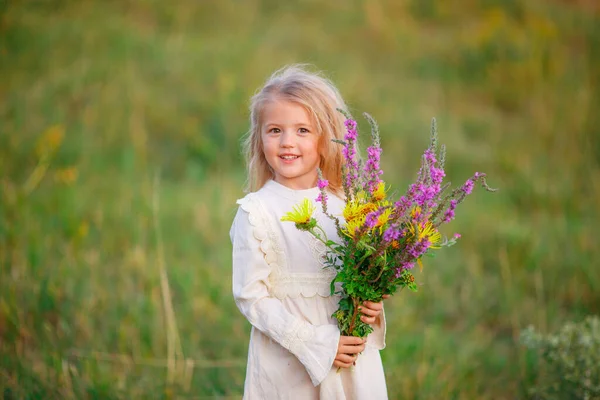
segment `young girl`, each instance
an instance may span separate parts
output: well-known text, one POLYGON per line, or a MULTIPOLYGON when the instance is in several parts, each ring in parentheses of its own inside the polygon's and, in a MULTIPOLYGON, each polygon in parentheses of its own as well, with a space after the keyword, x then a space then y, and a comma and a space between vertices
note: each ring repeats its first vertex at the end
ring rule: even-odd
MULTIPOLYGON (((252 325, 244 394, 246 399, 387 399, 387 392, 383 368, 379 352, 385 345, 385 322, 382 303, 365 302, 361 309, 363 321, 372 325, 375 331, 365 340, 354 337, 341 336, 336 322, 331 316, 337 308, 339 297, 330 295, 330 283, 336 272, 324 267, 325 246, 310 234, 296 229, 293 223, 279 220, 305 197, 314 202, 319 194, 317 186, 317 168, 321 168, 329 184, 328 208, 334 215, 341 216, 343 207, 341 166, 343 161, 340 145, 332 142, 333 138, 342 139, 345 131, 343 115, 335 108, 346 108, 337 90, 329 81, 298 66, 291 66, 276 72, 251 100, 251 127, 246 143, 248 170, 248 195, 237 202, 240 206, 230 231, 233 248, 233 293, 237 307, 252 325)), ((314 216, 332 240, 339 240, 333 222, 322 214, 320 204, 314 216)))

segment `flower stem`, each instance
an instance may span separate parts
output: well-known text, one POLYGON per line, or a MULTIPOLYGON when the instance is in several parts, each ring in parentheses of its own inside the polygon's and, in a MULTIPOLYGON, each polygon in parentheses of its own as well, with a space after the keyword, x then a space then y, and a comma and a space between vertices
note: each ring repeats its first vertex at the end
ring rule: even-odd
POLYGON ((355 321, 357 316, 358 310, 358 306, 359 302, 357 298, 353 297, 351 297, 353 304, 353 313, 349 328, 349 330, 348 334, 352 336, 353 336, 352 333, 355 327, 355 321))
POLYGON ((308 230, 315 238, 321 242, 328 248, 338 254, 343 255, 344 253, 339 250, 332 248, 328 242, 327 236, 323 229, 320 226, 316 225, 315 228, 308 230), (323 237, 317 232, 314 229, 317 228, 322 232, 323 236, 323 237))

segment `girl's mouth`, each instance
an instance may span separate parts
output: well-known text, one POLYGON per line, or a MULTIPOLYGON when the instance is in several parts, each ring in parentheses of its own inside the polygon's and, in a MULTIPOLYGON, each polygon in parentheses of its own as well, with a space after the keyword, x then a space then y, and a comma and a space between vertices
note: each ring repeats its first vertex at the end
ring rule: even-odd
POLYGON ((293 155, 280 155, 279 157, 284 160, 289 161, 294 160, 300 157, 301 156, 293 155))

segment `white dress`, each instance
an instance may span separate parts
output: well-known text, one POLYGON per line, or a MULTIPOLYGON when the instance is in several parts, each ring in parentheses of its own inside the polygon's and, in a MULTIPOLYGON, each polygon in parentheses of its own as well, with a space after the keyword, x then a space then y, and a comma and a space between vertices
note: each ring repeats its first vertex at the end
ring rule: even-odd
MULTIPOLYGON (((297 230, 293 222, 280 222, 280 218, 306 197, 314 201, 318 195, 318 189, 293 190, 271 180, 258 191, 238 200, 239 208, 231 228, 230 235, 233 247, 233 294, 237 307, 252 325, 244 392, 244 399, 254 400, 287 399, 387 399, 387 390, 379 350, 385 348, 385 318, 382 312, 364 350, 359 356, 354 367, 337 372, 337 367, 333 367, 340 335, 336 322, 331 316, 337 308, 338 296, 330 296, 330 283, 335 273, 329 268, 323 268, 324 245, 307 232, 297 230)), ((315 203, 317 210, 314 215, 331 240, 339 241, 333 221, 322 214, 320 203, 315 203)), ((329 193, 329 211, 340 218, 344 201, 329 193)))

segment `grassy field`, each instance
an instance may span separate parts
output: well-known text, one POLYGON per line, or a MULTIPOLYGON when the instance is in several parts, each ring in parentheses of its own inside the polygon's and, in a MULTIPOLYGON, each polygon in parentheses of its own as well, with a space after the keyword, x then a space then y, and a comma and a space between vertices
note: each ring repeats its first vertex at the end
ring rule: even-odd
POLYGON ((245 178, 239 140, 248 128, 248 99, 272 71, 290 62, 309 62, 333 79, 356 115, 365 110, 377 118, 382 130, 384 178, 402 191, 417 172, 419 156, 427 144, 431 117, 437 118, 441 141, 448 146, 447 176, 457 185, 477 170, 488 173, 490 186, 502 188, 498 194, 477 191, 465 202, 445 234, 462 233, 461 242, 427 264, 417 277, 423 285, 417 294, 403 293, 387 302, 388 346, 382 353, 391 399, 526 399, 526 390, 536 379, 536 357, 518 343, 519 332, 530 324, 546 332, 600 311, 600 245, 595 229, 600 223, 600 9, 594 1, 439 0, 294 2, 262 1, 41 1, 0 0, 0 395, 7 399, 102 398, 238 398, 242 394, 249 327, 232 301, 229 230, 245 178))

